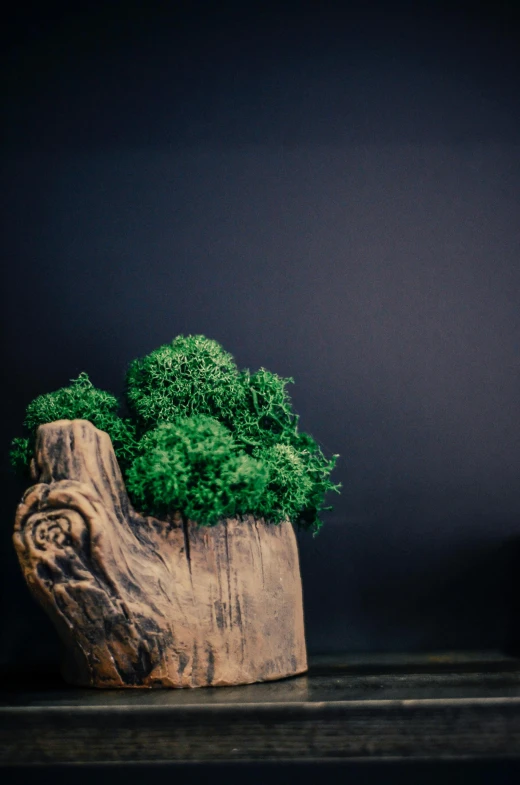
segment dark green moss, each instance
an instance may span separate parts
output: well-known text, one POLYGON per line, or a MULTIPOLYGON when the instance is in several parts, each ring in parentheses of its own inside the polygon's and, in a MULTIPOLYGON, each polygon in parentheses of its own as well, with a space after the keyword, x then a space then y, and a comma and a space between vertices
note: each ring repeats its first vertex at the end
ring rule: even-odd
POLYGON ((9 456, 10 458, 10 462, 15 471, 26 479, 30 477, 29 468, 33 452, 33 447, 32 440, 28 437, 15 437, 11 444, 9 456))
MULTIPOLYGON (((71 380, 70 386, 62 388, 57 391, 40 395, 27 406, 24 426, 29 435, 25 438, 26 450, 29 454, 29 461, 32 454, 35 434, 39 425, 62 419, 82 419, 89 420, 98 428, 108 433, 111 437, 117 458, 123 468, 129 465, 137 454, 137 438, 136 427, 130 419, 118 417, 119 401, 115 396, 107 392, 95 388, 86 373, 82 371, 77 379, 71 380)), ((11 462, 18 471, 22 468, 24 439, 14 439, 11 451, 11 462)))
POLYGON ((156 515, 180 509, 187 517, 204 525, 216 524, 219 518, 245 513, 258 508, 267 483, 267 471, 263 463, 251 457, 239 448, 231 432, 218 421, 205 415, 195 415, 178 419, 172 423, 163 422, 143 436, 139 456, 128 471, 126 481, 129 492, 140 508, 156 515))
POLYGON ((298 431, 298 416, 294 413, 287 386, 293 379, 281 377, 262 368, 255 373, 239 371, 232 357, 215 341, 196 335, 180 337, 130 364, 126 377, 125 399, 131 418, 120 417, 117 397, 94 387, 85 373, 60 390, 40 396, 28 405, 24 426, 29 434, 12 442, 11 462, 18 471, 26 471, 32 452, 35 431, 40 424, 61 419, 86 419, 111 436, 133 504, 139 509, 159 516, 177 510, 202 524, 211 525, 221 517, 249 513, 261 515, 274 524, 286 519, 317 532, 321 524, 320 516, 326 492, 340 490, 329 478, 338 456, 326 459, 314 438, 298 431))

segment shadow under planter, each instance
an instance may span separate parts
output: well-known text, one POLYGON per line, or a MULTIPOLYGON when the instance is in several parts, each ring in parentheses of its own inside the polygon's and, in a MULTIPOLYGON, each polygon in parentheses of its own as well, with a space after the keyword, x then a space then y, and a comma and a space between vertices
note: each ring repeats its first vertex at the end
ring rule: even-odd
POLYGON ((249 515, 221 521, 213 527, 202 527, 180 515, 164 520, 139 515, 131 506, 109 435, 85 420, 60 420, 38 428, 32 472, 37 484, 28 489, 17 510, 14 543, 23 572, 32 593, 51 617, 65 645, 64 678, 76 685, 100 687, 187 687, 232 685, 271 680, 302 673, 307 670, 300 571, 296 538, 290 522, 273 525, 249 515))

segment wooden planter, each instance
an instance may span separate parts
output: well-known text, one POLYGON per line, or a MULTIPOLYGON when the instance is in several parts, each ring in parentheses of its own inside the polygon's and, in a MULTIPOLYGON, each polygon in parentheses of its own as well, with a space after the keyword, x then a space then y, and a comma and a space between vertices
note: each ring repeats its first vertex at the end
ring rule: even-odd
POLYGON ((71 684, 100 687, 188 687, 233 685, 277 679, 307 671, 300 571, 295 533, 289 521, 276 526, 250 516, 223 520, 210 529, 182 519, 180 515, 166 521, 142 516, 132 509, 109 436, 85 420, 63 420, 39 426, 31 474, 37 484, 28 489, 18 508, 13 539, 22 569, 31 591, 51 617, 66 647, 63 675, 71 684))

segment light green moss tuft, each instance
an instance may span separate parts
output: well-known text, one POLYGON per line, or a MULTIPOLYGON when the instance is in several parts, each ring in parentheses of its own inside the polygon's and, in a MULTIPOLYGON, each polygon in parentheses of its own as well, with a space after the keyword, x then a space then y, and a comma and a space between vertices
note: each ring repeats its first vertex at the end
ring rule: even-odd
POLYGON ((198 335, 185 337, 180 335, 169 344, 163 345, 143 358, 134 360, 129 367, 126 380, 127 387, 126 392, 128 404, 137 421, 145 428, 152 428, 161 422, 174 422, 178 417, 205 414, 226 422, 232 420, 234 408, 239 404, 243 391, 239 381, 239 373, 233 358, 217 342, 198 335))

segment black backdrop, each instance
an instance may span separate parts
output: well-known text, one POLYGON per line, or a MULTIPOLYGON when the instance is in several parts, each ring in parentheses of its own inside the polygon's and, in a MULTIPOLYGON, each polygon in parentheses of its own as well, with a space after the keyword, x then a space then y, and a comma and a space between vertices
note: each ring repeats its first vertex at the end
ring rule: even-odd
POLYGON ((20 4, 4 28, 3 263, 3 362, 1 575, 4 582, 0 653, 3 663, 52 663, 58 655, 54 632, 25 589, 10 541, 14 510, 23 488, 7 469, 8 441, 19 432, 26 404, 37 394, 56 389, 85 369, 97 386, 121 393, 126 363, 181 333, 202 333, 221 342, 243 367, 264 367, 297 380, 291 391, 302 425, 329 451, 342 454, 334 477, 345 486, 319 537, 299 536, 310 652, 505 647, 514 621, 515 540, 520 532, 519 468, 520 220, 519 36, 512 4, 318 4, 280 5, 215 3, 50 3, 29 10, 20 4))

